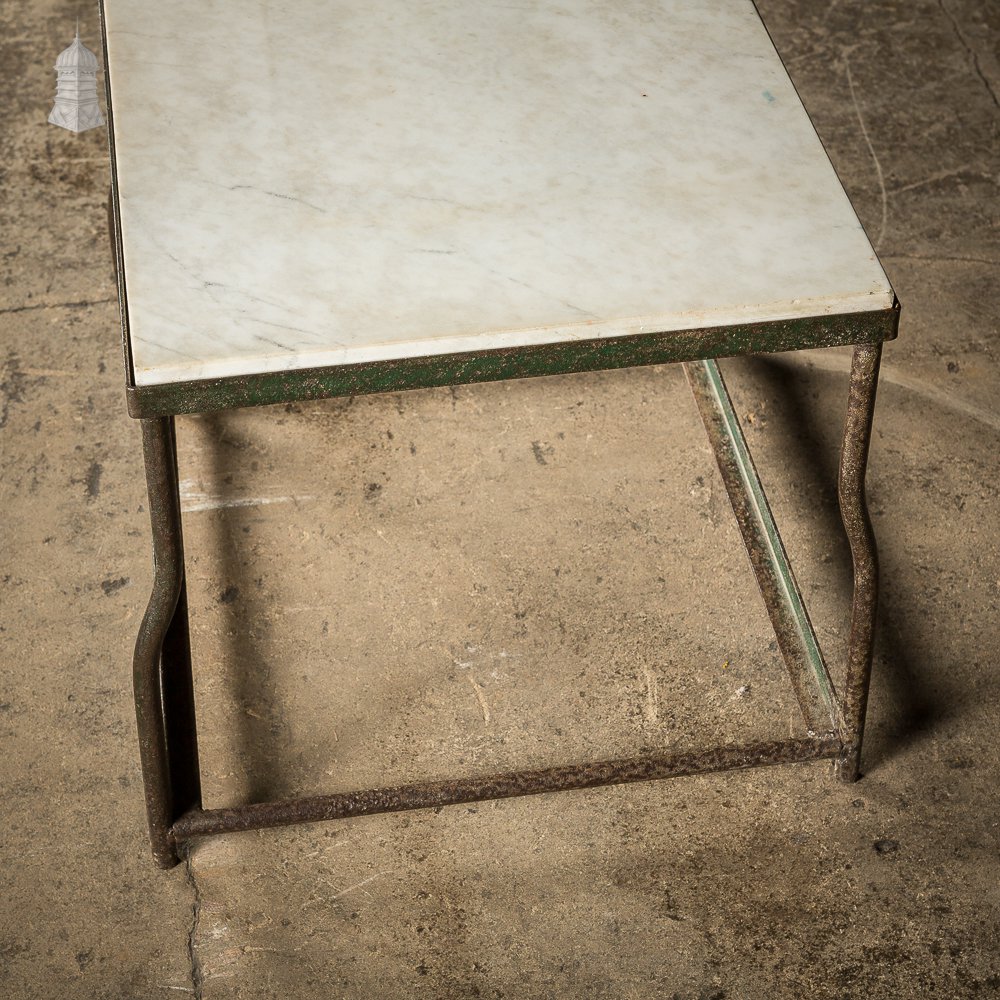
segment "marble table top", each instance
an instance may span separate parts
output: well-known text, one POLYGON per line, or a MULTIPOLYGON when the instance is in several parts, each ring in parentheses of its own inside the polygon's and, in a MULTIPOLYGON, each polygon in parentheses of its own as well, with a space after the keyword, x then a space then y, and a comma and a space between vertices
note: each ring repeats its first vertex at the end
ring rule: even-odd
POLYGON ((105 0, 105 22, 129 331, 137 386, 426 355, 890 308, 893 292, 750 0, 536 0, 523 4, 436 0, 287 0, 281 4, 179 0, 150 9, 145 0, 105 0))

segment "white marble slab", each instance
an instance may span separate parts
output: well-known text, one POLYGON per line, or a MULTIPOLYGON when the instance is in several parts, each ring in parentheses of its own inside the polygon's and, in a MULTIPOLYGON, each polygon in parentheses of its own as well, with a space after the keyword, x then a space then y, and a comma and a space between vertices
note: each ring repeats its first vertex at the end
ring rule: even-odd
POLYGON ((238 374, 882 308, 891 306, 893 293, 750 0, 538 0, 520 5, 452 0, 287 0, 279 5, 231 0, 174 0, 151 11, 145 0, 106 0, 106 24, 129 319, 137 385, 238 374))

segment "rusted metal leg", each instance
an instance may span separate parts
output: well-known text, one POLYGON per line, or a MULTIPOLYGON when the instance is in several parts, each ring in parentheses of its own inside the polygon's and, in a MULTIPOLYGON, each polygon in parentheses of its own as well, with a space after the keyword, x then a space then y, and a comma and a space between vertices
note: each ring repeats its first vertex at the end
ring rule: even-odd
POLYGON ((194 706, 185 589, 183 550, 173 417, 141 420, 154 553, 154 578, 151 596, 138 634, 133 661, 133 681, 141 759, 151 843, 154 858, 161 867, 170 867, 179 861, 170 829, 176 817, 200 805, 200 785, 194 718, 194 706))
POLYGON ((850 391, 839 474, 839 496, 842 519, 850 545, 853 563, 854 583, 847 668, 842 700, 844 754, 837 764, 838 777, 851 783, 858 778, 871 671, 877 603, 878 577, 877 549, 866 501, 865 480, 882 345, 858 345, 854 350, 850 382, 850 391))

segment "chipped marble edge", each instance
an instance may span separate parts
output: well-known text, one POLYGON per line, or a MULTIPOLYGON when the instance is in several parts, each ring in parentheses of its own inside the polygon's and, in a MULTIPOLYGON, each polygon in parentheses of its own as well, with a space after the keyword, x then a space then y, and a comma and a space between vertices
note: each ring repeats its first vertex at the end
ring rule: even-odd
POLYGON ((646 333, 678 333, 684 331, 891 309, 896 298, 889 285, 883 290, 824 298, 787 301, 737 309, 732 308, 661 316, 641 317, 591 323, 520 329, 407 341, 288 352, 261 353, 257 355, 144 366, 136 356, 145 345, 137 337, 132 340, 135 386, 144 386, 357 364, 597 339, 608 339, 646 333))

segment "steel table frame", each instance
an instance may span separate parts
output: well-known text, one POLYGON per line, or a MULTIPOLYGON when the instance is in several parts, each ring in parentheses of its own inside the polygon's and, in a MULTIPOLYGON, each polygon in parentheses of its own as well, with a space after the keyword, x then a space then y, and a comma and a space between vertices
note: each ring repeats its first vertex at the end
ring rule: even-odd
POLYGON ((877 552, 865 497, 865 479, 882 344, 897 335, 899 305, 876 311, 356 364, 155 385, 136 385, 131 355, 115 164, 111 94, 107 92, 112 177, 109 223, 118 281, 129 414, 141 421, 154 553, 153 589, 138 634, 133 661, 133 679, 140 752, 152 853, 161 868, 178 864, 180 847, 196 837, 299 823, 790 762, 830 759, 845 782, 858 779, 870 676, 877 600, 877 552), (806 725, 806 737, 516 771, 212 809, 202 808, 174 420, 177 415, 267 404, 634 366, 683 362, 737 519, 738 525, 806 725), (839 503, 852 556, 854 580, 845 686, 838 693, 830 677, 718 365, 717 358, 854 344, 839 474, 839 503))
POLYGON ((133 683, 151 843, 156 862, 166 868, 178 863, 178 847, 195 837, 275 826, 787 762, 832 759, 844 781, 857 779, 871 666, 877 595, 877 551, 866 504, 864 483, 882 343, 895 334, 898 308, 887 311, 798 323, 637 338, 635 344, 608 341, 364 365, 159 386, 128 386, 129 411, 141 421, 154 551, 154 582, 135 648, 133 683), (715 453, 764 602, 806 723, 807 737, 494 774, 216 809, 202 808, 189 637, 174 414, 257 404, 550 373, 599 369, 682 360, 715 453), (855 342, 839 476, 839 501, 853 559, 854 585, 846 681, 841 693, 834 688, 719 368, 713 358, 689 359, 696 343, 708 350, 714 339, 747 338, 755 353, 802 334, 808 347, 816 343, 804 331, 826 344, 855 342))

